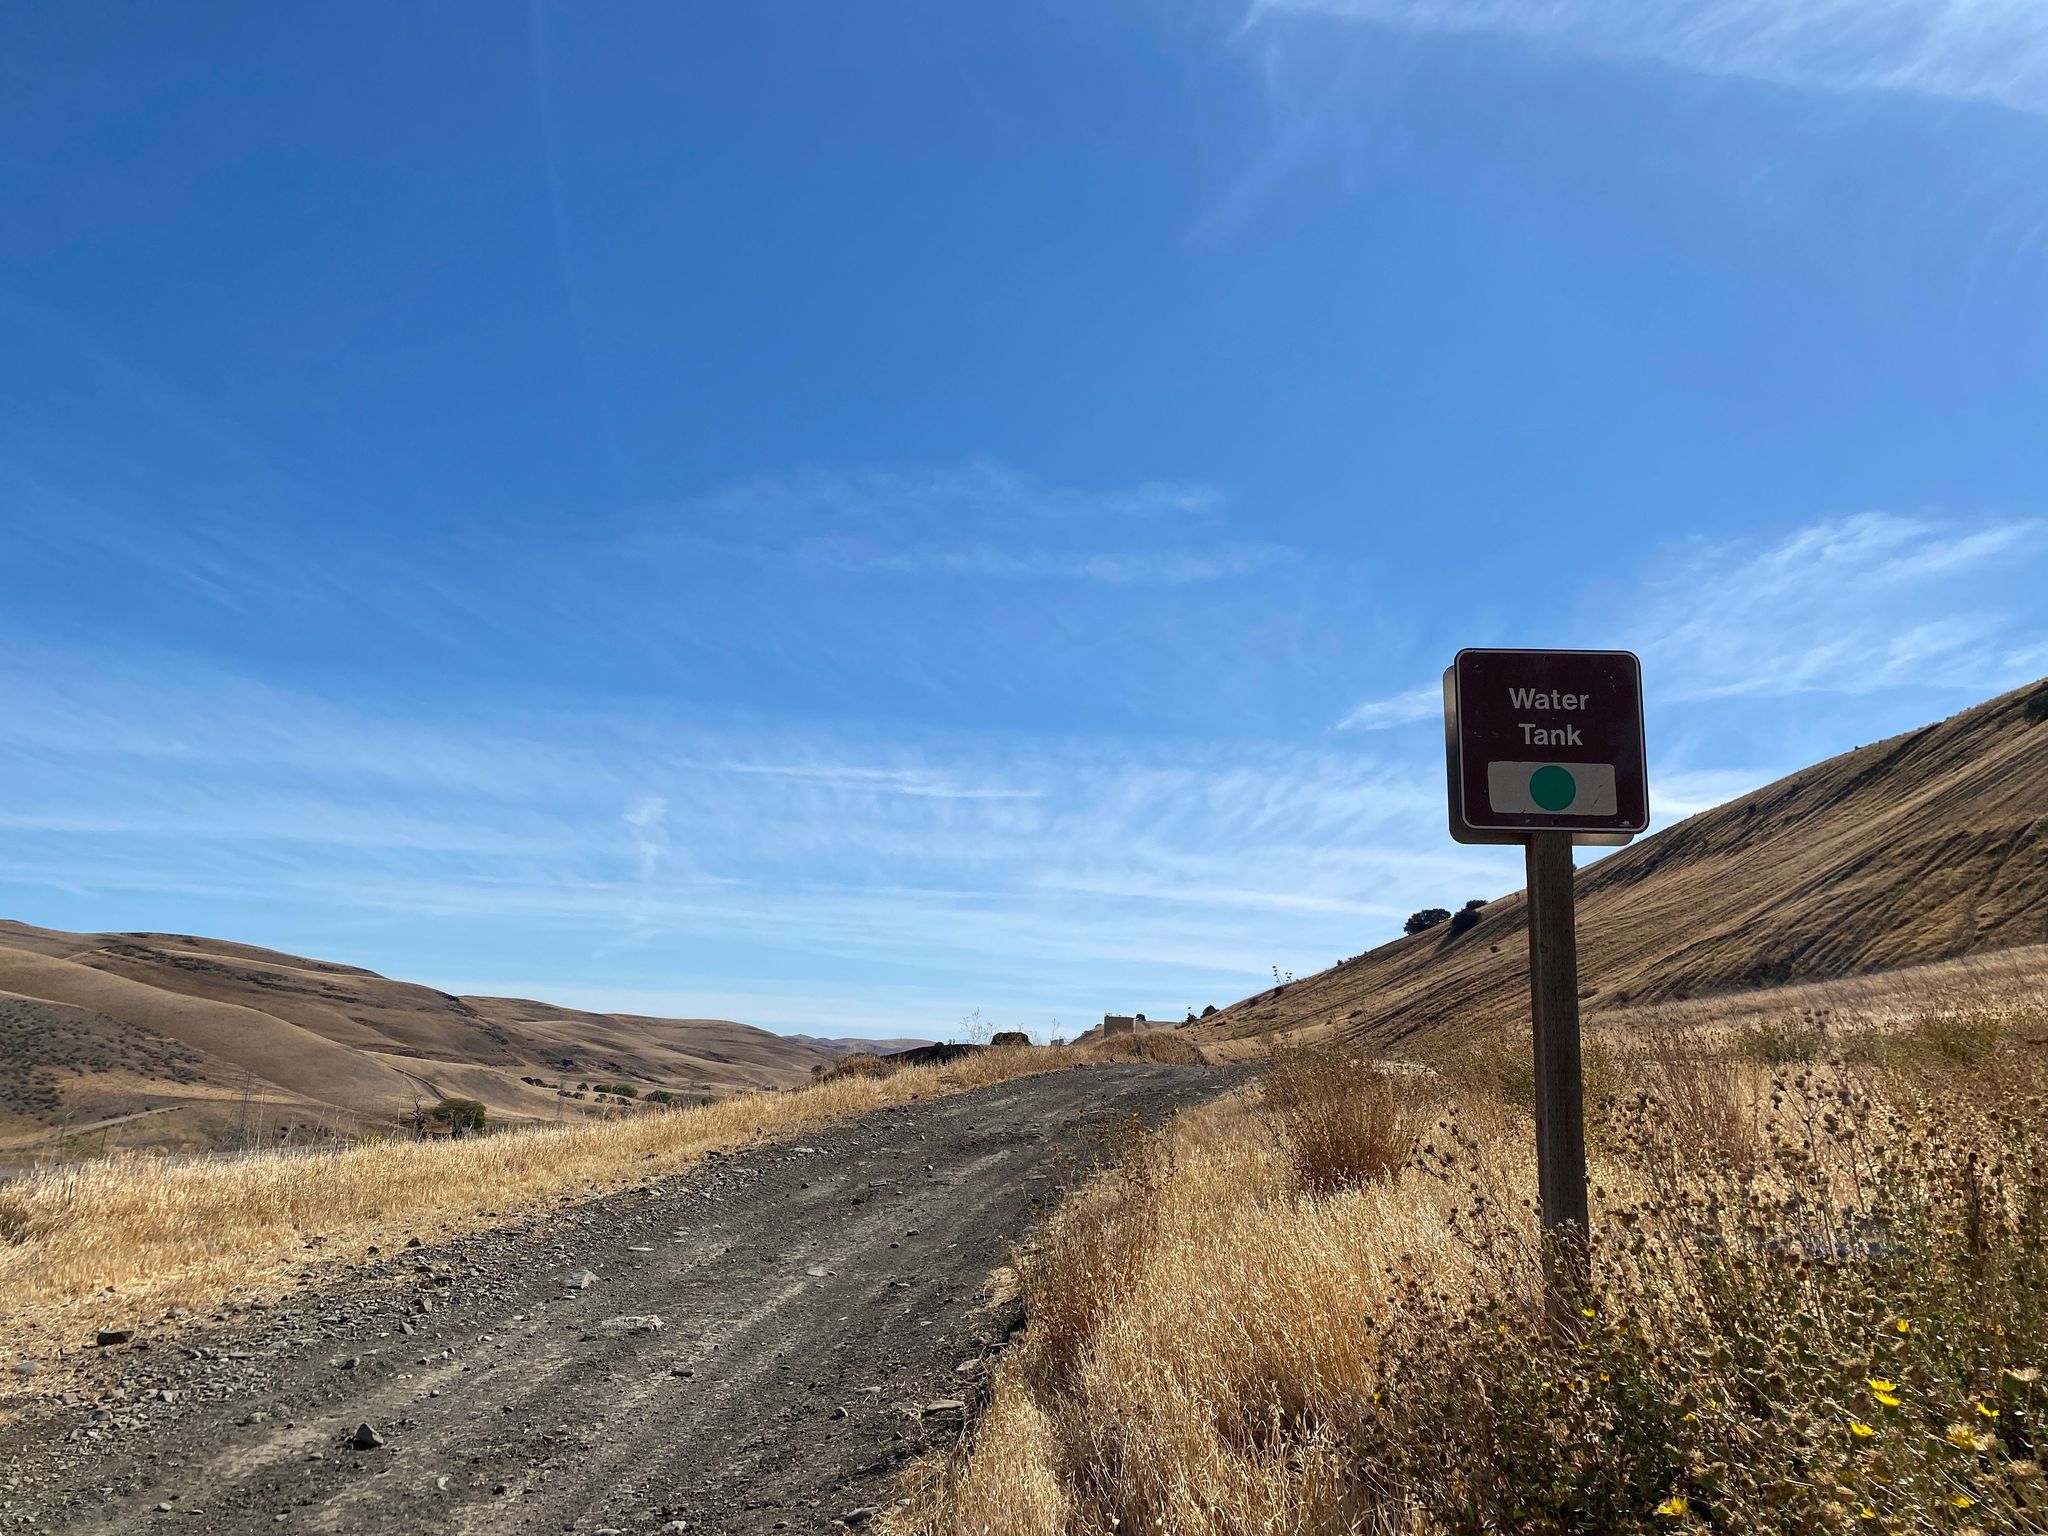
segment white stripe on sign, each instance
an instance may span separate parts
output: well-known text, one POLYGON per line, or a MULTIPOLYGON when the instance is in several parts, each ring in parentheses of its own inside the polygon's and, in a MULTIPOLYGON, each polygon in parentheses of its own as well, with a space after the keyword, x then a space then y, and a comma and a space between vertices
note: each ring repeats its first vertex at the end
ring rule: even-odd
POLYGON ((1612 764, 1496 761, 1487 764, 1489 804, 1494 813, 1581 816, 1616 816, 1618 809, 1615 768, 1612 764))

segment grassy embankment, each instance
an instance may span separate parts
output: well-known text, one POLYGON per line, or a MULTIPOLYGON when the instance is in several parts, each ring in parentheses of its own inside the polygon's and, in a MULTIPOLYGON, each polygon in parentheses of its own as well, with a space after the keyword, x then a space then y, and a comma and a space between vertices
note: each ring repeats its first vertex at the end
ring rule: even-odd
POLYGON ((275 1292, 316 1270, 362 1258, 369 1246, 450 1236, 564 1200, 580 1199, 675 1172, 712 1150, 798 1134, 869 1110, 1074 1066, 1132 1057, 1197 1059, 1186 1042, 1167 1036, 1075 1048, 1006 1047, 942 1066, 887 1071, 856 1057, 821 1081, 790 1093, 738 1095, 709 1104, 576 1125, 450 1141, 391 1140, 323 1154, 164 1164, 141 1158, 106 1158, 0 1185, 0 1346, 49 1352, 91 1343, 94 1328, 149 1320, 175 1304, 196 1309, 275 1292))
POLYGON ((1542 1324, 1526 1037, 1474 1044, 1435 1061, 1436 1074, 1390 1074, 1343 1048, 1283 1052, 1262 1085, 1131 1141, 1129 1156, 1053 1218, 1020 1263, 1030 1328, 1000 1365, 971 1443, 912 1472, 909 1504, 884 1522, 898 1536, 1103 1536, 1119 1533, 2048 1531, 2042 1465, 2048 1408, 2048 998, 2036 982, 1950 967, 1787 998, 1641 1015, 1590 1042, 1595 1279, 1561 1334, 1542 1324))

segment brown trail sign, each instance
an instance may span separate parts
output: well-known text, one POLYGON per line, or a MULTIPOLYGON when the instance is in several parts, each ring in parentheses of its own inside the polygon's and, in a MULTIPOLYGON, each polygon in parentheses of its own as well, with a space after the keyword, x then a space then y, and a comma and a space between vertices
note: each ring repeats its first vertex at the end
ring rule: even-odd
POLYGON ((1649 807, 1639 659, 1626 651, 1463 650, 1443 676, 1450 835, 1464 843, 1524 843, 1526 860, 1540 1205, 1551 1264, 1567 1264, 1570 1274, 1549 1273, 1552 1320, 1587 1276, 1589 1223, 1586 1178, 1572 848, 1574 844, 1624 845, 1647 827, 1649 807))

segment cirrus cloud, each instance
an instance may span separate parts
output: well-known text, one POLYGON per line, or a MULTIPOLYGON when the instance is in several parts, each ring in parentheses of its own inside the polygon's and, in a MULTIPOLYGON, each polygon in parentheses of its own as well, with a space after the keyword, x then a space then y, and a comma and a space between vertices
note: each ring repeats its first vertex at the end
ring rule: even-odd
POLYGON ((1319 15, 1413 32, 1507 35, 1574 53, 1619 61, 1653 63, 1703 74, 1830 91, 1881 91, 1989 102, 2028 113, 2048 112, 2048 28, 2036 0, 1256 0, 1245 24, 1280 15, 1319 15))

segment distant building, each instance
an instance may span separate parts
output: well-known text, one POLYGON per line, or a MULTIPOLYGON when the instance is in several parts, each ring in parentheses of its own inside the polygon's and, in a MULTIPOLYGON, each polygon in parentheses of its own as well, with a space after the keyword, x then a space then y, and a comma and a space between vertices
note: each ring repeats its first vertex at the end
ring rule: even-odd
POLYGON ((1104 1037, 1136 1033, 1141 1016, 1122 1016, 1105 1014, 1100 1031, 1104 1037))

